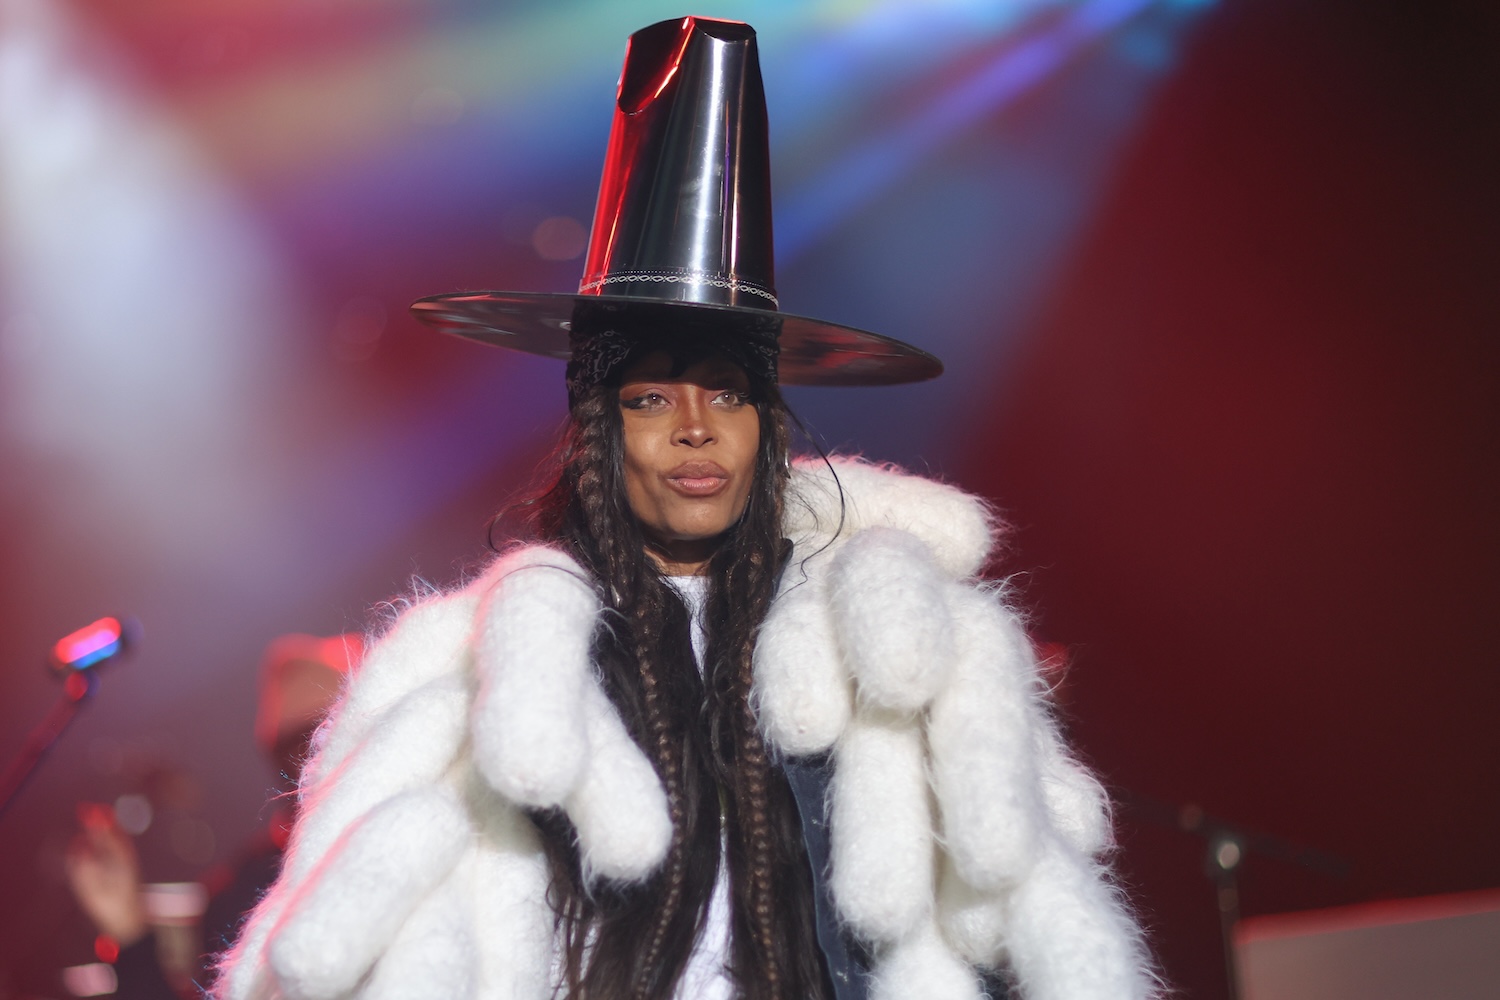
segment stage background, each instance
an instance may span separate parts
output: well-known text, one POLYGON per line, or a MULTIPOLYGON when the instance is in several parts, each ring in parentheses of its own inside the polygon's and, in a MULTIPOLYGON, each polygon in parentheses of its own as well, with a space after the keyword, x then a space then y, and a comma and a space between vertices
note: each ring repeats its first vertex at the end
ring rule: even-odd
MULTIPOLYGON (((994 500, 1012 527, 1001 571, 1015 574, 1039 639, 1071 657, 1060 696, 1071 737, 1119 797, 1120 868, 1170 981, 1188 998, 1224 997, 1218 922, 1201 833, 1218 823, 1317 852, 1314 868, 1251 851, 1238 873, 1246 915, 1500 885, 1497 456, 1500 19, 1480 1, 828 3, 700 4, 697 13, 744 18, 758 27, 771 114, 779 289, 786 310, 864 326, 925 346, 950 363, 940 382, 902 389, 791 391, 791 401, 828 444, 945 477, 994 500)), ((229 861, 260 824, 273 777, 250 743, 259 652, 280 632, 365 630, 415 578, 449 583, 484 558, 486 518, 527 482, 565 410, 558 366, 432 335, 405 314, 416 296, 477 287, 568 291, 576 285, 626 35, 683 9, 662 3, 291 0, 139 0, 124 4, 0 0, 0 755, 8 761, 60 692, 40 663, 52 640, 106 612, 138 615, 146 630, 135 656, 102 676, 99 694, 0 824, 0 997, 56 994, 55 969, 91 959, 92 934, 67 897, 60 871, 77 801, 144 795, 153 817, 140 842, 149 878, 174 880, 229 861)))

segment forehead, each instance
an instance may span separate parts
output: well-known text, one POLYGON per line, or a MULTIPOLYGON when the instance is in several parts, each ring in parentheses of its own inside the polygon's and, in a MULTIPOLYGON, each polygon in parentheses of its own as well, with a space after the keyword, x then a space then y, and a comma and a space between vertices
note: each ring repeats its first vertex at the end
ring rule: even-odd
POLYGON ((683 358, 662 350, 653 350, 631 361, 622 371, 622 384, 643 381, 676 381, 720 385, 748 385, 748 377, 743 368, 722 353, 712 352, 695 358, 683 358))

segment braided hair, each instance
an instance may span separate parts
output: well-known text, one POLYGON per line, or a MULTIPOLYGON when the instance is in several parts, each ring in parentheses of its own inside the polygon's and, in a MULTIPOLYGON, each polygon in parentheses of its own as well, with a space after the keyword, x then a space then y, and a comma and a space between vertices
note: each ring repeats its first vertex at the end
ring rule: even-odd
MULTIPOLYGON (((693 658, 688 610, 647 552, 646 539, 626 500, 619 391, 613 385, 588 386, 573 395, 568 426, 556 454, 556 478, 540 496, 519 506, 538 539, 567 549, 596 579, 606 610, 592 644, 607 692, 635 740, 652 761, 666 790, 673 833, 666 859, 658 872, 640 884, 591 884, 584 874, 572 825, 560 810, 534 813, 551 869, 550 897, 562 950, 562 979, 557 993, 567 1000, 670 1000, 704 925, 722 854, 727 860, 732 909, 729 971, 743 1000, 822 1000, 830 995, 816 937, 812 882, 794 800, 761 735, 749 698, 755 637, 774 596, 786 546, 780 529, 789 447, 788 414, 775 383, 751 375, 751 401, 759 414, 760 436, 754 479, 743 516, 726 532, 706 568, 709 583, 703 618, 708 640, 701 675, 693 658)), ((682 367, 696 359, 673 358, 682 367)))

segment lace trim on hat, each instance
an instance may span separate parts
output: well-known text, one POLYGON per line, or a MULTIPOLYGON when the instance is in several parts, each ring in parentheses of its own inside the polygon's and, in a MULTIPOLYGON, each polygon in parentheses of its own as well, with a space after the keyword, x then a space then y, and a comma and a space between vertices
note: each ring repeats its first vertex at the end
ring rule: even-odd
POLYGON ((742 290, 765 299, 779 309, 779 300, 776 295, 761 286, 737 278, 723 278, 701 273, 658 271, 628 271, 606 275, 580 284, 579 292, 587 294, 610 284, 639 281, 696 285, 704 285, 736 291, 742 290))

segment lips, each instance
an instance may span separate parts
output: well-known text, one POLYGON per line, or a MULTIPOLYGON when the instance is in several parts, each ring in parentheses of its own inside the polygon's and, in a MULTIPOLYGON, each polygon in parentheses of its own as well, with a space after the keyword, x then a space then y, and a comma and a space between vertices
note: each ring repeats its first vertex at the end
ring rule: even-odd
POLYGON ((667 472, 664 479, 672 489, 682 495, 690 497, 711 497, 722 491, 729 484, 729 472, 715 462, 698 460, 683 463, 667 472))

